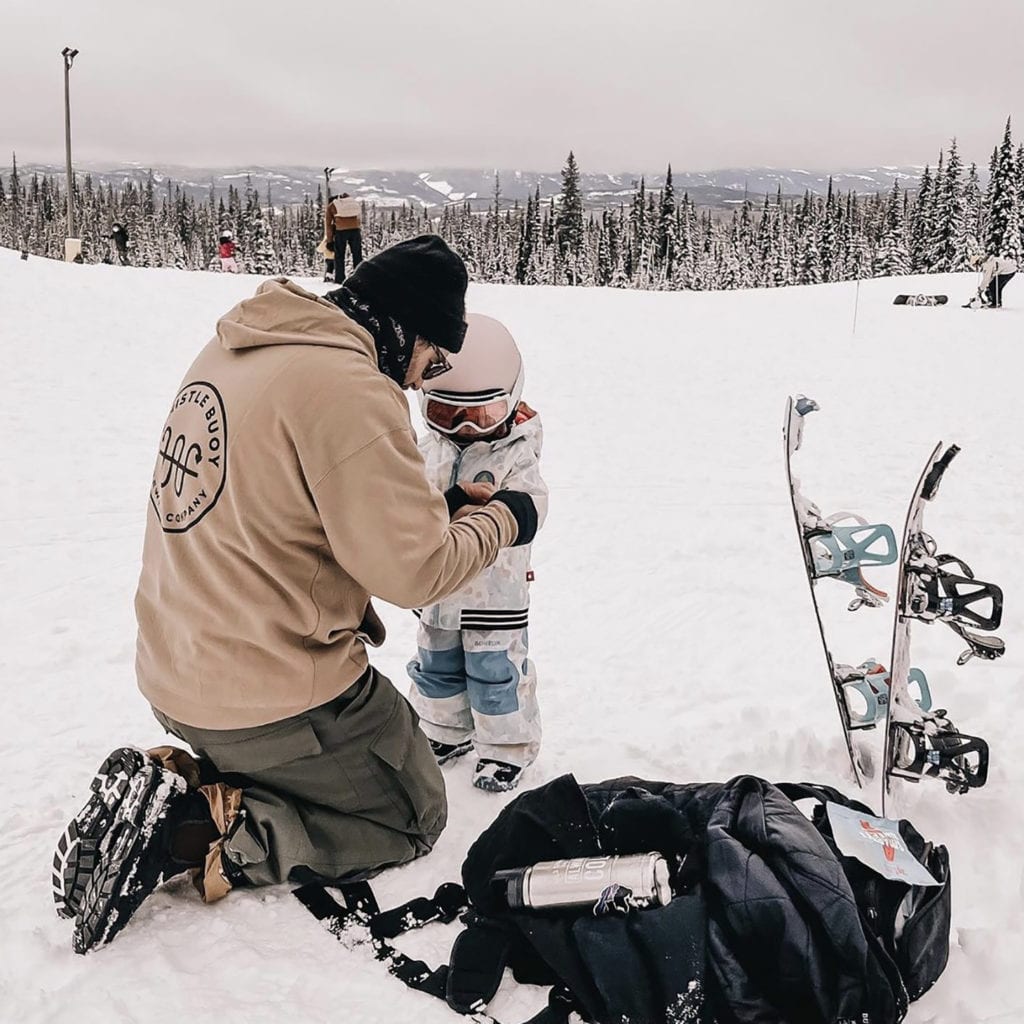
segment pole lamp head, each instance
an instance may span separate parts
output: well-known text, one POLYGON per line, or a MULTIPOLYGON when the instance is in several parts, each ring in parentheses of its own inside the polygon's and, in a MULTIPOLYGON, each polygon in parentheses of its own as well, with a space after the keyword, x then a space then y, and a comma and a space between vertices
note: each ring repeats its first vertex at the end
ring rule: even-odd
POLYGON ((68 68, 72 67, 74 58, 78 55, 79 50, 68 47, 65 47, 61 52, 65 60, 65 63, 68 68))

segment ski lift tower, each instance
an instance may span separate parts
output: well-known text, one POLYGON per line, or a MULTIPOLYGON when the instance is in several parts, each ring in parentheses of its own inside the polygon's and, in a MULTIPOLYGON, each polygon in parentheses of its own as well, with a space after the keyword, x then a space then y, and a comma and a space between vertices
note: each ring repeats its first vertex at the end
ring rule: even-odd
POLYGON ((81 240, 75 231, 72 159, 71 154, 71 123, 69 89, 69 75, 73 62, 79 51, 70 47, 66 47, 61 51, 64 63, 65 136, 66 150, 67 224, 67 236, 65 240, 65 261, 70 262, 81 262, 81 240))

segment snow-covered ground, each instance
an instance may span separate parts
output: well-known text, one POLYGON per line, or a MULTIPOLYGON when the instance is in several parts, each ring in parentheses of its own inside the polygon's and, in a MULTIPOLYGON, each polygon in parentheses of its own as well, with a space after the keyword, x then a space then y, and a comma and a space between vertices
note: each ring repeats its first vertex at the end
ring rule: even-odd
MULTIPOLYGON (((704 781, 750 772, 778 781, 807 779, 853 788, 802 572, 784 478, 780 428, 786 395, 800 390, 819 400, 795 467, 807 494, 828 512, 848 508, 900 528, 909 496, 930 448, 940 439, 963 446, 925 520, 941 544, 1006 589, 1003 661, 954 666, 961 643, 944 627, 916 628, 914 661, 928 672, 934 695, 962 728, 988 737, 993 753, 990 785, 965 797, 949 797, 939 784, 900 787, 902 812, 952 853, 954 926, 948 972, 906 1018, 916 1024, 1022 1021, 1024 774, 1015 714, 1024 674, 1021 441, 1024 436, 1024 284, 1009 287, 1003 312, 963 310, 974 278, 955 276, 863 282, 854 334, 855 284, 734 293, 660 293, 472 286, 470 307, 505 320, 518 338, 529 369, 525 397, 543 414, 552 512, 536 544, 531 636, 545 725, 544 749, 524 784, 535 785, 571 770, 584 782, 630 773, 647 778, 704 781), (895 292, 948 292, 945 308, 893 308, 895 292)), ((157 744, 163 735, 134 686, 132 609, 155 445, 177 382, 223 312, 256 288, 257 278, 27 261, 0 249, 0 518, 2 716, 0 720, 0 1019, 5 1022, 183 1020, 241 1022, 450 1022, 445 1005, 404 989, 364 949, 344 950, 282 887, 241 891, 208 908, 183 880, 157 891, 112 946, 85 958, 71 953, 69 924, 54 916, 49 886, 51 849, 59 830, 83 802, 95 766, 117 744, 157 744)), ((465 763, 446 769, 452 822, 431 855, 374 883, 384 906, 457 878, 465 849, 507 799, 476 792, 465 763)), ((887 660, 891 611, 846 612, 843 588, 820 586, 840 661, 887 660)), ((391 636, 374 661, 401 686, 415 636, 411 614, 384 607, 391 636)), ((541 1005, 544 993, 509 984, 492 1008, 500 1020, 521 1020, 541 1005)), ((410 951, 439 963, 456 931, 436 926, 405 942, 410 951)), ((891 566, 873 576, 884 588, 895 581, 891 566)), ((877 779, 867 797, 877 808, 877 779)))

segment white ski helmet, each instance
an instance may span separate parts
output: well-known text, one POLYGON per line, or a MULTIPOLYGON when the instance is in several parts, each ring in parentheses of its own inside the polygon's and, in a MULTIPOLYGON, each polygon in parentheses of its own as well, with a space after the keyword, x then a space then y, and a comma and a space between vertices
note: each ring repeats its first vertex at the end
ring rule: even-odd
POLYGON ((221 232, 220 236, 220 240, 225 241, 232 240, 233 236, 231 231, 226 230, 221 232))
POLYGON ((522 394, 524 383, 524 368, 520 353, 512 335, 502 323, 488 316, 470 313, 466 315, 467 331, 460 352, 447 354, 450 370, 424 383, 419 397, 423 418, 431 428, 449 436, 458 436, 464 439, 493 433, 514 416, 522 394))

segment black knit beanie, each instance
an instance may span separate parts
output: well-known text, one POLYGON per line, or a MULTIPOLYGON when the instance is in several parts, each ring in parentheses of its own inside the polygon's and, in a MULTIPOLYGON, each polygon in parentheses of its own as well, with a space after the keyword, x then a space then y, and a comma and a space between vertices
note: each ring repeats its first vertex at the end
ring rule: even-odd
POLYGON ((466 330, 465 315, 465 296, 469 278, 462 259, 437 235, 427 234, 394 244, 361 263, 345 280, 345 286, 376 309, 385 313, 429 342, 453 353, 461 349, 466 330))

